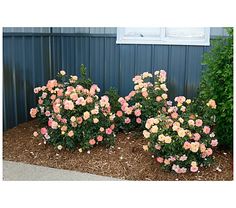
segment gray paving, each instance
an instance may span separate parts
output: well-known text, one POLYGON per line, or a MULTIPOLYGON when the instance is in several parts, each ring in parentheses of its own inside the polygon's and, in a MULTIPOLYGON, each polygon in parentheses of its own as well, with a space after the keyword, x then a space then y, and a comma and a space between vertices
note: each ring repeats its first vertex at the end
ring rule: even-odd
POLYGON ((67 170, 52 168, 40 166, 27 164, 19 162, 5 161, 3 161, 3 180, 6 181, 116 181, 120 180, 120 179, 109 177, 100 176, 87 173, 83 173, 75 171, 71 171, 67 170))

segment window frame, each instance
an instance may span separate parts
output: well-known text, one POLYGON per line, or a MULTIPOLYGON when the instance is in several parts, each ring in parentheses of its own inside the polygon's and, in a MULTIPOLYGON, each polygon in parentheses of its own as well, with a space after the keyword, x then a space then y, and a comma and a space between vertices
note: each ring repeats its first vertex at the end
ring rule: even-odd
POLYGON ((166 37, 166 31, 167 27, 161 27, 160 29, 161 33, 159 37, 153 38, 132 37, 125 37, 125 29, 128 27, 118 27, 117 30, 117 36, 116 43, 119 44, 151 44, 170 45, 182 45, 209 46, 210 44, 210 28, 208 27, 204 27, 204 38, 194 39, 187 39, 183 37, 183 39, 177 39, 169 37, 166 37))

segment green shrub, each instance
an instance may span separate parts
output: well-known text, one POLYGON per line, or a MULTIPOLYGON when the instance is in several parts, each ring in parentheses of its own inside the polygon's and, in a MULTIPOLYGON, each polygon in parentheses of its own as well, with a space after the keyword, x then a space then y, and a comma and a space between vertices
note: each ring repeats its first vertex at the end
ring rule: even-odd
POLYGON ((115 127, 113 123, 114 116, 110 111, 109 97, 105 96, 100 97, 96 94, 100 91, 99 87, 90 80, 85 78, 85 69, 82 65, 82 70, 81 77, 73 76, 67 76, 65 71, 61 70, 58 75, 58 79, 49 80, 46 86, 38 87, 34 89, 34 91, 38 99, 38 103, 37 107, 30 110, 31 118, 39 117, 44 124, 46 120, 47 125, 38 132, 34 132, 34 136, 43 139, 44 143, 48 143, 53 145, 59 149, 65 148, 70 149, 80 148, 80 151, 91 148, 97 144, 103 144, 107 146, 113 145, 115 136, 114 131, 115 127))
POLYGON ((216 112, 215 105, 216 107, 214 100, 210 100, 207 105, 204 106, 205 110, 205 117, 203 118, 192 112, 191 100, 187 99, 182 96, 174 98, 177 103, 177 106, 168 105, 166 114, 157 114, 156 117, 147 119, 146 128, 143 132, 144 137, 148 139, 148 145, 143 146, 145 150, 149 150, 154 156, 159 164, 160 163, 162 168, 169 170, 173 170, 177 173, 184 173, 189 170, 192 172, 197 172, 199 167, 209 164, 212 160, 213 149, 218 143, 215 134, 211 126, 214 124, 212 116, 216 112))
POLYGON ((121 129, 125 131, 129 131, 133 130, 138 131, 142 131, 144 128, 147 119, 157 114, 163 113, 166 109, 168 95, 167 94, 168 90, 166 84, 166 73, 163 69, 159 71, 155 71, 154 74, 147 72, 137 75, 133 79, 134 85, 134 89, 128 95, 124 97, 120 97, 118 100, 119 104, 119 108, 116 112, 115 123, 116 123, 116 127, 121 129), (154 83, 150 82, 154 80, 154 83))
POLYGON ((200 115, 202 112, 202 104, 206 101, 210 99, 214 99, 217 104, 216 121, 215 132, 216 130, 216 135, 219 141, 219 145, 224 148, 233 148, 233 28, 229 28, 227 29, 229 36, 227 37, 221 37, 216 39, 212 41, 212 48, 209 52, 204 55, 204 61, 203 63, 207 65, 206 69, 203 73, 198 96, 196 100, 196 109, 200 115))

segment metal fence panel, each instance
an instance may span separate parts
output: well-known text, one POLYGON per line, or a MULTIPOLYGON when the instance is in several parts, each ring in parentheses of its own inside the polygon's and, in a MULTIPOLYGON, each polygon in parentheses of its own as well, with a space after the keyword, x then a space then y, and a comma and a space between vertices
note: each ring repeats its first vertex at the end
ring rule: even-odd
POLYGON ((79 69, 81 64, 85 64, 88 69, 88 75, 100 86, 102 93, 110 87, 116 87, 122 96, 126 95, 133 87, 132 79, 135 74, 147 71, 152 72, 158 69, 163 69, 167 70, 168 76, 168 85, 171 98, 178 95, 185 95, 189 97, 195 96, 198 87, 203 66, 201 64, 203 53, 209 49, 209 47, 199 46, 186 46, 154 45, 116 45, 116 35, 99 34, 99 35, 92 34, 84 35, 77 33, 69 33, 65 34, 51 33, 34 34, 4 33, 3 38, 3 74, 4 78, 3 93, 3 108, 4 130, 15 126, 20 123, 29 120, 29 111, 36 103, 35 96, 33 93, 33 87, 45 85, 48 79, 54 78, 59 69, 65 69, 70 74, 75 74, 79 75, 79 69))

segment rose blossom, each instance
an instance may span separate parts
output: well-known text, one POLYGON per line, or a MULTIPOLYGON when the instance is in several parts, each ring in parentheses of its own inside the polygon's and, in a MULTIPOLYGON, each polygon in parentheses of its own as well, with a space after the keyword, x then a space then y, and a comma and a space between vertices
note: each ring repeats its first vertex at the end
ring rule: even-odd
POLYGON ((216 139, 212 140, 211 139, 211 143, 212 147, 214 147, 218 145, 218 140, 216 139))
POLYGON ((158 157, 156 158, 157 162, 162 163, 164 162, 164 159, 162 157, 158 157))
POLYGON ((47 129, 44 127, 45 128, 41 128, 41 134, 45 135, 47 133, 47 129))
POLYGON ((104 138, 100 135, 98 136, 97 137, 97 141, 101 142, 103 139, 104 138))
POLYGON ((112 133, 112 129, 111 128, 107 128, 106 130, 106 134, 110 135, 112 133))
POLYGON ((185 143, 184 141, 184 146, 183 146, 185 150, 190 149, 191 145, 190 143, 186 141, 185 143))
POLYGON ((93 145, 97 142, 93 139, 90 139, 89 142, 90 145, 93 145))
POLYGON ((38 136, 38 134, 35 130, 35 132, 33 132, 33 136, 36 137, 38 136))
POLYGON ((202 136, 198 133, 194 133, 193 135, 194 137, 192 138, 196 141, 198 141, 201 137, 202 136))
POLYGON ((203 131, 205 134, 209 134, 210 132, 210 127, 206 126, 204 126, 203 131))
POLYGON ((83 117, 85 121, 86 120, 90 118, 90 113, 87 111, 83 113, 83 117))
POLYGON ((201 119, 197 119, 196 122, 196 126, 198 127, 202 126, 203 122, 201 119))
POLYGON ((127 124, 131 122, 130 118, 127 117, 125 120, 126 125, 127 124))
POLYGON ((135 116, 139 117, 141 114, 141 110, 140 109, 136 109, 134 112, 135 116))
POLYGON ((142 121, 141 118, 137 117, 139 118, 136 118, 136 121, 139 125, 142 121))
POLYGON ((68 136, 71 137, 75 136, 74 135, 74 132, 72 130, 68 132, 68 136))
POLYGON ((193 172, 197 172, 198 171, 198 167, 196 166, 191 166, 190 171, 193 172))
POLYGON ((123 113, 122 111, 117 111, 116 114, 118 117, 122 117, 123 113))

